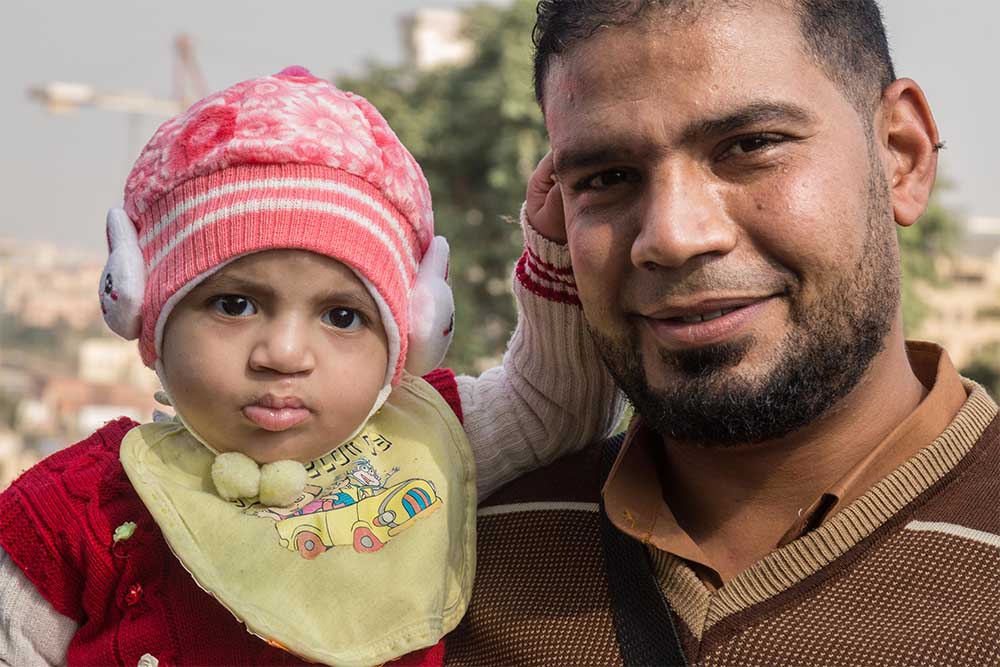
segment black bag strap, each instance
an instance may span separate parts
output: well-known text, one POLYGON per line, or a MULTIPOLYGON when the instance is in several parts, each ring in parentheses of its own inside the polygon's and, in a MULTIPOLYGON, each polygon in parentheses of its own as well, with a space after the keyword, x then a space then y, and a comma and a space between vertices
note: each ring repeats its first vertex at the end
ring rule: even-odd
MULTIPOLYGON (((682 649, 671 612, 654 575, 647 550, 641 543, 618 530, 608 518, 602 497, 600 504, 601 539, 618 645, 625 665, 687 666, 687 662, 682 649)), ((602 484, 607 478, 624 440, 624 433, 606 440, 602 453, 602 484)))

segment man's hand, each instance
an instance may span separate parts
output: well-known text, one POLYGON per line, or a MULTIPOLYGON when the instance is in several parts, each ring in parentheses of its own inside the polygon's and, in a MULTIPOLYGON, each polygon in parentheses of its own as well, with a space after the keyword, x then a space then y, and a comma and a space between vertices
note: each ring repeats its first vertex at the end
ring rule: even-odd
POLYGON ((567 238, 560 186, 554 179, 552 155, 550 151, 542 158, 528 182, 526 196, 526 213, 529 224, 540 234, 553 242, 566 244, 567 238))

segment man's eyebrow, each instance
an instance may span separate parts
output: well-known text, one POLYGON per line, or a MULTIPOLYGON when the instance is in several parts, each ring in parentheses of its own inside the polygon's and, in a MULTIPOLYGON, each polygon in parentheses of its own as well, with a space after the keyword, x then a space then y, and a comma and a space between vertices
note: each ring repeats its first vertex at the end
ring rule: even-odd
MULTIPOLYGON (((681 144, 691 144, 705 138, 727 134, 744 128, 781 121, 800 125, 813 124, 817 117, 805 108, 792 103, 763 101, 752 103, 721 116, 693 121, 682 130, 681 144)), ((554 152, 554 172, 558 174, 600 166, 622 161, 626 162, 642 156, 626 146, 626 136, 621 140, 606 135, 593 142, 580 140, 581 148, 571 148, 554 152)))
POLYGON ((554 153, 553 160, 554 173, 558 174, 592 167, 605 165, 612 162, 627 161, 637 156, 633 151, 625 150, 618 144, 605 138, 605 145, 589 145, 585 148, 564 150, 554 153))
POLYGON ((685 143, 691 143, 707 137, 727 134, 747 127, 781 121, 799 124, 809 124, 815 121, 815 116, 804 107, 792 103, 780 102, 755 102, 718 117, 694 121, 683 130, 681 139, 685 143))

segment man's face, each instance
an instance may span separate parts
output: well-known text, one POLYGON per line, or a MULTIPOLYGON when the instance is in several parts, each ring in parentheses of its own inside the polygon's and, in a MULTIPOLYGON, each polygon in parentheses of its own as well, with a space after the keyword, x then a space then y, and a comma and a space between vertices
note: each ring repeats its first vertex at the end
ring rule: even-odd
POLYGON ((570 250, 584 311, 607 364, 646 420, 664 436, 720 445, 762 441, 781 436, 814 420, 857 384, 898 318, 898 260, 887 184, 867 125, 842 92, 803 51, 796 18, 777 3, 756 3, 748 10, 710 9, 691 21, 655 13, 631 26, 602 29, 554 61, 545 83, 546 118, 565 207, 570 250))

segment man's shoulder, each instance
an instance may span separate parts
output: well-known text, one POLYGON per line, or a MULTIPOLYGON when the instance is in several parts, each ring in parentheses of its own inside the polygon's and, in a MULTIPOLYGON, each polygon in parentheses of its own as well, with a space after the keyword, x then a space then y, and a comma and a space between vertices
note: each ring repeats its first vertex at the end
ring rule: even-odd
MULTIPOLYGON (((954 424, 934 443, 908 462, 908 466, 930 476, 940 469, 943 473, 924 494, 916 509, 916 518, 926 521, 939 521, 954 522, 991 533, 1000 533, 1000 514, 997 510, 1000 493, 1000 415, 990 415, 985 427, 966 418, 962 424, 954 424)), ((986 421, 988 415, 983 415, 979 421, 986 421)))
POLYGON ((621 664, 601 541, 601 524, 598 506, 606 442, 600 440, 504 486, 480 505, 478 522, 476 579, 469 608, 461 624, 447 638, 446 664, 454 665, 505 664, 621 664))
POLYGON ((587 445, 584 449, 559 459, 549 465, 526 474, 501 488, 482 503, 481 507, 519 503, 548 502, 578 502, 595 503, 599 501, 602 481, 602 454, 606 447, 607 440, 600 440, 587 445))

